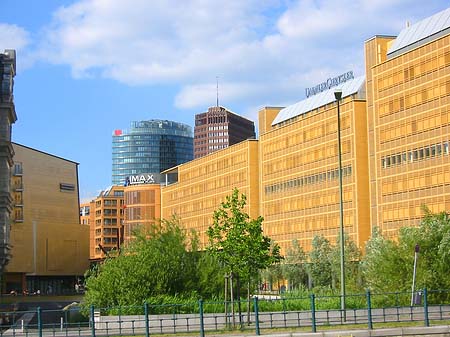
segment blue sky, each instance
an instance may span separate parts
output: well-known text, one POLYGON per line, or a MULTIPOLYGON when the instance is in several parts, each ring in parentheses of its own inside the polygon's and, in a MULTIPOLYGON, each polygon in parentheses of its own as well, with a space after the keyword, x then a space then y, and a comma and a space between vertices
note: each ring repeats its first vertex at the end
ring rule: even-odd
POLYGON ((216 78, 219 78, 220 104, 257 122, 257 110, 264 106, 285 106, 304 99, 304 89, 352 69, 357 77, 364 74, 364 41, 375 35, 397 35, 407 22, 412 24, 450 6, 447 1, 367 0, 292 1, 288 0, 150 0, 38 0, 0 0, 0 50, 17 49, 18 73, 15 79, 15 101, 18 120, 13 128, 13 141, 80 163, 79 170, 80 195, 82 200, 89 200, 111 184, 111 148, 112 134, 115 129, 127 129, 132 120, 169 119, 193 125, 194 115, 205 110, 216 103, 216 78))

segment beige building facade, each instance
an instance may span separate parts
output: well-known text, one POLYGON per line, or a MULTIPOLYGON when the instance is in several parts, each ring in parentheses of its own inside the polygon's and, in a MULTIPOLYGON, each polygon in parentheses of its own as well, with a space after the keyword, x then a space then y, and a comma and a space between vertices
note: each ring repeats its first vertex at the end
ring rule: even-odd
POLYGON ((13 290, 34 292, 38 290, 42 293, 61 293, 72 292, 79 277, 82 277, 89 266, 89 227, 79 223, 78 163, 58 157, 21 145, 13 143, 14 154, 14 163, 12 185, 14 205, 10 236, 12 258, 6 268, 3 283, 3 288, 6 292, 13 290))

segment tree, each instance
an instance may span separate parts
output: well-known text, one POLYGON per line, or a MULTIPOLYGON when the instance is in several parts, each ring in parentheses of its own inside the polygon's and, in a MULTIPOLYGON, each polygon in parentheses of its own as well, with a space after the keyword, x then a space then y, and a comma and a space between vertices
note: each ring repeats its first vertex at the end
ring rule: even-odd
POLYGON ((324 236, 320 235, 321 236, 316 235, 313 239, 312 244, 312 249, 309 254, 310 262, 309 267, 314 286, 331 286, 332 276, 330 257, 331 250, 331 246, 329 241, 324 236))
POLYGON ((160 224, 152 226, 149 230, 142 229, 131 243, 123 249, 121 255, 107 259, 86 280, 87 291, 85 297, 85 301, 88 305, 92 304, 96 306, 106 307, 132 305, 140 305, 153 296, 166 295, 187 294, 198 288, 198 277, 195 269, 198 257, 195 247, 195 239, 189 243, 185 232, 181 229, 178 220, 174 218, 169 221, 163 219, 160 224))
MULTIPOLYGON (((344 234, 344 258, 346 286, 355 290, 360 286, 360 268, 361 252, 355 243, 351 239, 348 234, 344 234)), ((340 237, 338 237, 336 245, 332 246, 329 257, 332 276, 332 283, 334 289, 340 284, 340 273, 341 269, 340 258, 341 254, 340 243, 340 237)))
POLYGON ((283 274, 289 282, 289 288, 292 289, 300 288, 302 286, 307 285, 308 280, 307 263, 307 255, 299 244, 297 240, 292 240, 292 247, 288 249, 283 267, 283 274))
POLYGON ((272 243, 271 239, 263 234, 262 226, 263 218, 252 219, 244 210, 246 203, 246 195, 240 194, 236 187, 230 196, 227 196, 226 199, 214 213, 213 218, 213 225, 208 228, 207 233, 209 241, 208 250, 210 253, 217 257, 227 273, 232 277, 240 277, 248 282, 248 286, 252 277, 257 277, 258 271, 267 267, 281 259, 279 246, 272 243))
POLYGON ((224 290, 223 282, 224 280, 225 271, 219 262, 216 256, 213 255, 206 251, 201 253, 201 256, 199 260, 197 265, 198 281, 198 293, 207 298, 211 299, 218 296, 219 294, 223 294, 224 290))
POLYGON ((399 248, 398 243, 387 239, 382 236, 381 232, 378 228, 374 228, 372 235, 366 246, 366 253, 362 261, 363 274, 365 278, 368 288, 378 291, 383 291, 406 290, 404 285, 411 276, 408 276, 409 262, 404 260, 399 248))
POLYGON ((379 230, 375 230, 366 247, 366 254, 363 259, 363 270, 365 278, 369 287, 378 291, 410 291, 411 283, 413 273, 414 255, 416 243, 420 248, 417 267, 416 286, 417 290, 424 287, 431 289, 450 289, 450 281, 448 277, 450 273, 450 215, 445 212, 434 214, 424 207, 424 217, 418 227, 407 227, 401 228, 397 242, 382 237, 379 230))

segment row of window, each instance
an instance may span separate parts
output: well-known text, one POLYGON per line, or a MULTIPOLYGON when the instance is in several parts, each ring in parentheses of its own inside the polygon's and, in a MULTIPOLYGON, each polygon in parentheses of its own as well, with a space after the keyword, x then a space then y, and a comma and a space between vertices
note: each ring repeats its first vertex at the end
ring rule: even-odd
MULTIPOLYGON (((326 122, 319 123, 314 127, 310 126, 304 127, 300 126, 295 128, 295 132, 289 137, 283 137, 280 139, 275 138, 273 141, 265 142, 262 148, 264 156, 279 151, 285 152, 289 148, 296 148, 300 145, 304 145, 308 142, 316 139, 323 138, 330 135, 335 135, 337 131, 337 119, 333 118, 326 122), (304 129, 303 131, 299 131, 299 128, 304 129)), ((350 126, 351 121, 349 116, 341 116, 341 132, 345 132, 350 126)), ((328 116, 323 114, 322 119, 330 116, 328 116)))
MULTIPOLYGON (((338 155, 338 146, 335 141, 331 146, 325 143, 321 147, 317 147, 313 150, 309 150, 286 157, 282 157, 278 160, 267 160, 263 167, 263 171, 265 175, 273 174, 277 174, 281 171, 294 169, 298 169, 305 165, 313 163, 316 165, 318 161, 334 158, 338 155)), ((351 152, 351 144, 350 140, 343 140, 341 152, 343 156, 351 152)))
MULTIPOLYGON (((104 209, 103 214, 105 216, 117 216, 117 209, 104 209)), ((102 215, 102 210, 100 209, 101 210, 96 210, 95 216, 98 217, 102 215)), ((120 213, 121 216, 123 212, 123 211, 121 208, 120 213)))
MULTIPOLYGON (((103 223, 105 226, 110 225, 117 225, 117 218, 105 218, 104 220, 103 218, 103 223)), ((98 226, 102 225, 102 220, 100 219, 96 219, 96 226, 98 226)))
POLYGON ((436 157, 443 155, 449 155, 449 142, 445 142, 429 145, 411 150, 405 151, 382 157, 381 160, 381 167, 384 169, 394 166, 415 162, 436 157))
POLYGON ((443 107, 445 108, 430 110, 422 118, 408 121, 401 120, 394 123, 390 123, 380 131, 380 143, 383 144, 390 141, 414 135, 419 133, 433 130, 449 124, 450 120, 450 111, 449 107, 443 107))
MULTIPOLYGON (((265 194, 284 192, 291 189, 325 182, 334 180, 339 178, 339 168, 334 170, 329 170, 325 172, 315 174, 296 178, 292 179, 282 182, 271 185, 265 187, 265 194)), ((342 173, 343 177, 352 175, 352 166, 347 166, 342 168, 342 173)))
POLYGON ((378 112, 380 117, 391 115, 403 110, 422 104, 424 104, 440 97, 448 95, 450 92, 450 81, 448 81, 443 83, 439 83, 432 87, 428 87, 417 90, 410 92, 406 95, 402 96, 386 101, 379 103, 378 112))
POLYGON ((204 177, 205 174, 217 173, 219 169, 220 170, 235 167, 239 168, 246 167, 247 158, 247 151, 240 153, 234 153, 228 158, 221 159, 216 161, 209 164, 205 163, 205 164, 195 169, 189 170, 180 174, 180 180, 185 181, 193 179, 199 177, 204 177))
MULTIPOLYGON (((293 218, 306 216, 308 213, 309 216, 323 214, 337 211, 340 200, 340 194, 337 185, 332 189, 321 188, 323 189, 312 190, 308 193, 300 194, 294 194, 287 198, 274 198, 264 204, 264 216, 267 221, 281 217, 285 219, 291 217, 293 218)), ((343 202, 346 203, 345 210, 353 208, 352 202, 354 199, 354 192, 350 186, 346 185, 343 191, 343 202)))
POLYGON ((425 197, 428 195, 436 193, 434 189, 446 185, 450 185, 450 172, 441 170, 437 171, 421 170, 414 174, 403 175, 390 178, 383 181, 381 191, 384 198, 383 201, 387 203, 393 201, 397 201, 401 199, 407 200, 410 198, 403 193, 424 191, 421 195, 421 197, 425 197))
MULTIPOLYGON (((117 236, 118 234, 118 228, 103 228, 103 234, 106 235, 112 235, 117 236)), ((96 229, 95 233, 97 236, 102 234, 102 229, 98 228, 100 229, 96 229)))
POLYGON ((386 76, 380 77, 378 80, 378 90, 382 91, 397 85, 416 79, 429 73, 437 70, 450 64, 450 53, 448 50, 446 53, 437 57, 436 56, 425 60, 420 63, 413 65, 395 72, 386 76))
MULTIPOLYGON (((202 183, 199 183, 192 186, 180 189, 175 191, 170 194, 170 200, 189 200, 189 198, 195 195, 207 193, 212 194, 208 192, 218 193, 217 192, 218 189, 228 188, 230 186, 240 186, 247 178, 246 171, 242 170, 238 172, 236 171, 231 174, 219 177, 211 177, 211 179, 206 180, 202 183)), ((215 207, 215 202, 211 203, 213 204, 208 204, 207 208, 212 205, 215 207)), ((195 200, 196 203, 201 201, 195 200)))

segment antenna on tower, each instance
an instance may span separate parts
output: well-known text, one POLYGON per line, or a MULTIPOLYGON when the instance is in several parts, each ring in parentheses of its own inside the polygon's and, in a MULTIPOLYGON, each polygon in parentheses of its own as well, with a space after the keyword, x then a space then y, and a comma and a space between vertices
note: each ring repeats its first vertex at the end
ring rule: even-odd
POLYGON ((219 93, 218 80, 218 76, 216 76, 216 106, 219 107, 219 93))

